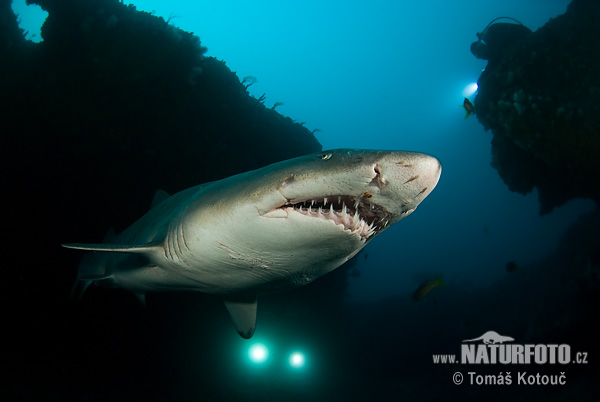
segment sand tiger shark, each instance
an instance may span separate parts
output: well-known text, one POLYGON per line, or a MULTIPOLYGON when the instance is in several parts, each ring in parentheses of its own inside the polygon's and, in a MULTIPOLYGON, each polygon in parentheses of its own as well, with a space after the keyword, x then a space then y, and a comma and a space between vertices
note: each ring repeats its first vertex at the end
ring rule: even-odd
POLYGON ((151 210, 109 242, 100 244, 63 244, 67 248, 94 251, 83 256, 76 278, 84 290, 92 282, 129 289, 143 301, 147 292, 162 291, 194 291, 222 295, 237 331, 244 338, 250 338, 255 331, 258 295, 302 286, 335 269, 354 256, 369 242, 388 227, 411 214, 436 186, 441 173, 441 166, 437 158, 414 152, 337 149, 294 158, 217 181, 192 187, 170 196, 156 196, 151 210))

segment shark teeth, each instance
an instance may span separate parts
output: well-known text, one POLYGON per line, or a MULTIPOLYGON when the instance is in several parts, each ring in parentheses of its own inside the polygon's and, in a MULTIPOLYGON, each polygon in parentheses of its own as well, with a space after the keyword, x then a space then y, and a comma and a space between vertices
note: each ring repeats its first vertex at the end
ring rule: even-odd
POLYGON ((386 228, 390 218, 390 215, 377 205, 355 197, 335 195, 285 204, 278 209, 300 212, 304 215, 331 221, 352 233, 359 233, 362 240, 366 240, 386 228))

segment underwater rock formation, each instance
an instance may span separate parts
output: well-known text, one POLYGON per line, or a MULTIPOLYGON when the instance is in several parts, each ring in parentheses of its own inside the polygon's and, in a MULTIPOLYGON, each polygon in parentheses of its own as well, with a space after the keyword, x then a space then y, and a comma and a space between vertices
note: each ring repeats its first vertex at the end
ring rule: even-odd
POLYGON ((6 150, 11 150, 4 161, 7 165, 20 166, 19 172, 30 183, 38 183, 38 190, 60 191, 67 200, 58 206, 65 238, 78 237, 72 230, 81 230, 85 236, 97 237, 107 223, 114 224, 118 232, 128 222, 145 212, 154 192, 159 188, 171 193, 200 183, 223 178, 282 160, 320 150, 320 144, 306 128, 264 106, 263 102, 249 95, 246 86, 223 62, 206 55, 198 37, 177 28, 163 19, 113 0, 32 0, 50 14, 42 28, 43 42, 37 44, 24 40, 8 1, 1 0, 0 73, 2 77, 2 111, 6 150))
MULTIPOLYGON (((171 317, 186 311, 176 303, 191 295, 164 295, 155 310, 151 299, 143 312, 139 304, 117 290, 91 288, 79 304, 68 300, 81 254, 64 253, 59 244, 76 239, 98 243, 112 226, 118 233, 148 210, 157 189, 172 193, 205 182, 216 180, 282 160, 321 150, 321 146, 308 129, 262 104, 264 100, 250 96, 244 83, 221 61, 207 56, 197 36, 174 27, 161 18, 111 0, 29 0, 48 12, 40 44, 26 40, 8 0, 0 0, 0 118, 3 142, 0 148, 2 165, 2 241, 5 261, 13 261, 4 271, 0 294, 7 331, 2 341, 12 345, 2 359, 12 371, 0 380, 0 394, 6 399, 69 399, 74 395, 106 392, 101 384, 110 381, 116 389, 146 392, 143 387, 133 386, 130 373, 159 373, 163 365, 148 364, 148 352, 172 326, 171 317), (158 323, 151 330, 145 331, 152 321, 158 323)), ((194 294, 198 298, 186 326, 227 317, 221 301, 194 294)), ((154 378, 171 375, 165 371, 154 378)), ((214 336, 207 329, 202 336, 214 336)))
POLYGON ((525 194, 537 187, 541 207, 540 212, 544 214, 574 198, 589 198, 600 202, 600 164, 597 159, 600 154, 600 49, 598 42, 600 35, 600 3, 593 0, 573 0, 565 14, 551 20, 543 27, 510 45, 504 51, 500 60, 488 65, 478 81, 479 88, 475 103, 476 116, 485 129, 492 131, 492 165, 512 191, 525 194))

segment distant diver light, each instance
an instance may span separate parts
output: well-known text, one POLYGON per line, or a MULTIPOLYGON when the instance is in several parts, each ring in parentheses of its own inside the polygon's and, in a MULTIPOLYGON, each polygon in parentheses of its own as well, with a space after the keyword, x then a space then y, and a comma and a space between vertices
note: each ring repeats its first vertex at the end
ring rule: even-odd
POLYGON ((463 91, 462 92, 463 97, 467 97, 467 98, 473 95, 478 89, 478 85, 475 81, 474 83, 471 83, 464 87, 463 91))

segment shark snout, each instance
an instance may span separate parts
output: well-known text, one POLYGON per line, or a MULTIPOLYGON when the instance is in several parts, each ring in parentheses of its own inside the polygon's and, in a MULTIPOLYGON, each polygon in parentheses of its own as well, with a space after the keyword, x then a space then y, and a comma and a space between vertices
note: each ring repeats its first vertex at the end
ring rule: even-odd
POLYGON ((437 158, 424 154, 418 154, 414 169, 416 175, 418 175, 419 182, 424 189, 427 188, 430 192, 436 186, 439 180, 441 173, 441 164, 437 158))
POLYGON ((398 152, 394 157, 381 162, 375 166, 376 173, 380 176, 379 181, 386 183, 394 183, 396 188, 402 187, 429 193, 436 185, 439 180, 441 173, 441 164, 437 158, 426 154, 403 152, 398 152))
POLYGON ((416 154, 410 170, 411 177, 402 182, 402 185, 407 186, 407 190, 413 194, 412 198, 418 205, 424 198, 428 196, 438 183, 441 173, 441 164, 437 158, 424 154, 416 154))
POLYGON ((441 173, 441 164, 437 158, 425 154, 408 152, 394 152, 379 160, 375 167, 375 177, 372 182, 379 187, 379 196, 374 201, 380 204, 397 219, 401 219, 413 212, 420 203, 428 196, 438 183, 441 173))

